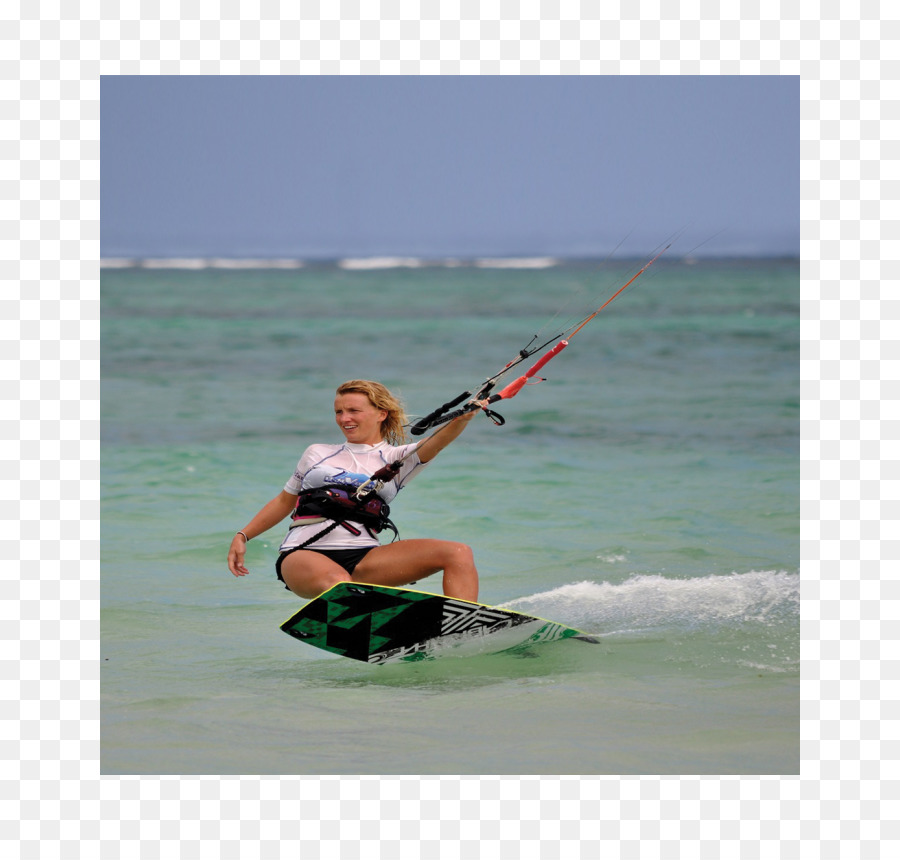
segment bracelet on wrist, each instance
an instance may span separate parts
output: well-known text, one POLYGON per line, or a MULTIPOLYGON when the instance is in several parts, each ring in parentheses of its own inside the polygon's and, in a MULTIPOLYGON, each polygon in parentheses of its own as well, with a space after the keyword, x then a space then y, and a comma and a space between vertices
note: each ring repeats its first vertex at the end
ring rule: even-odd
POLYGON ((240 530, 239 530, 235 533, 244 537, 245 543, 250 541, 248 537, 247 537, 246 533, 240 530))

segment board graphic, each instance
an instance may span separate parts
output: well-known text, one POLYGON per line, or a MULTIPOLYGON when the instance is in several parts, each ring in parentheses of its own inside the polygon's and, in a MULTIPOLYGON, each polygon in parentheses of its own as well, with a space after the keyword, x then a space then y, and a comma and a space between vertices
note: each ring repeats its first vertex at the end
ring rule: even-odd
POLYGON ((417 591, 343 581, 316 598, 280 626, 282 630, 301 641, 348 658, 374 664, 425 659, 451 654, 456 656, 512 650, 538 643, 571 638, 598 644, 598 639, 561 624, 525 614, 477 603, 417 591))

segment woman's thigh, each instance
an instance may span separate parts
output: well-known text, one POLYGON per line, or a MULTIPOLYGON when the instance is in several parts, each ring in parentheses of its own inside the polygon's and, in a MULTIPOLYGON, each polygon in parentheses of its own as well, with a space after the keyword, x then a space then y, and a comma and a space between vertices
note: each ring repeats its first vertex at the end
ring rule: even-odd
POLYGON ((286 586, 296 595, 306 598, 314 598, 341 581, 348 581, 352 579, 345 569, 324 555, 312 551, 298 550, 291 553, 284 558, 281 565, 281 574, 286 586))
POLYGON ((356 581, 395 587, 405 585, 450 567, 474 565, 471 550, 466 544, 433 539, 410 539, 380 546, 369 552, 355 568, 352 577, 356 581))

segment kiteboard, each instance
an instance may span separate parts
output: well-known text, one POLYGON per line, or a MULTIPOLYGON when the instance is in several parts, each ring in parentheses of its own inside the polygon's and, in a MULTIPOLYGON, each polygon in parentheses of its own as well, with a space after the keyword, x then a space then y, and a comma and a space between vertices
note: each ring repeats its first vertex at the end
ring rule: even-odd
POLYGON ((280 626, 283 631, 302 642, 348 658, 372 664, 417 661, 443 656, 457 656, 525 650, 538 643, 569 639, 598 644, 597 638, 559 623, 505 609, 413 590, 342 581, 314 599, 280 626))

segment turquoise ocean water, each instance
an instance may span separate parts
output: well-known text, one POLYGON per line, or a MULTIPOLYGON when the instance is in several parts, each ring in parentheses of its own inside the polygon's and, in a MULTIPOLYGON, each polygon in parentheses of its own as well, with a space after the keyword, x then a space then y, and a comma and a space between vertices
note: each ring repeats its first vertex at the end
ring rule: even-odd
MULTIPOLYGON (((250 577, 234 579, 224 563, 230 536, 282 487, 307 443, 341 440, 331 413, 335 385, 354 376, 380 379, 403 397, 411 414, 423 414, 500 369, 538 330, 547 338, 604 302, 639 266, 625 261, 520 269, 449 266, 358 271, 323 265, 291 270, 105 269, 102 275, 102 450, 101 767, 108 774, 782 774, 799 772, 799 271, 797 261, 667 261, 663 258, 585 328, 542 373, 548 380, 495 407, 508 419, 503 428, 479 417, 391 506, 402 536, 459 539, 473 546, 481 575, 481 600, 557 620, 602 637, 600 647, 571 641, 544 645, 532 656, 496 655, 373 668, 307 647, 277 629, 302 603, 275 581, 273 567, 282 528, 250 543, 250 577)), ((439 578, 418 585, 439 592, 439 578)))

